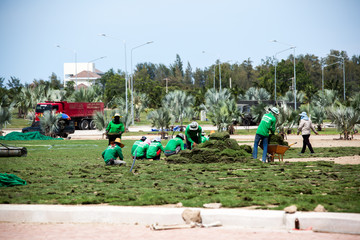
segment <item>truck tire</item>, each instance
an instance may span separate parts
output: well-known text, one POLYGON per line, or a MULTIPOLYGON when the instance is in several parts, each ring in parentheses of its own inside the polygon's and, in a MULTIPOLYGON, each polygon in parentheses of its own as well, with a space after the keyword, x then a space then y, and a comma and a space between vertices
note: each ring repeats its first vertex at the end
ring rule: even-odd
POLYGON ((95 122, 96 121, 92 120, 91 119, 90 124, 89 126, 91 130, 97 129, 96 128, 95 122))
POLYGON ((84 130, 88 130, 89 128, 89 122, 87 120, 83 120, 82 122, 81 120, 80 129, 84 130))

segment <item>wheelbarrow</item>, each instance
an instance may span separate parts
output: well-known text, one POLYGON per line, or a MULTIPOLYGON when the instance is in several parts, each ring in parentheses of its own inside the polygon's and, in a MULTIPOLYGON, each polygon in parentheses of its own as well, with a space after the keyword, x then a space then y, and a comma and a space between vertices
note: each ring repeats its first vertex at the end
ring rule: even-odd
MULTIPOLYGON (((267 151, 267 158, 268 162, 274 162, 275 157, 276 157, 280 160, 278 161, 283 161, 283 157, 286 151, 293 145, 297 143, 297 142, 294 143, 289 145, 289 146, 274 144, 268 144, 267 151)), ((261 149, 263 149, 262 145, 261 147, 260 145, 261 149)))

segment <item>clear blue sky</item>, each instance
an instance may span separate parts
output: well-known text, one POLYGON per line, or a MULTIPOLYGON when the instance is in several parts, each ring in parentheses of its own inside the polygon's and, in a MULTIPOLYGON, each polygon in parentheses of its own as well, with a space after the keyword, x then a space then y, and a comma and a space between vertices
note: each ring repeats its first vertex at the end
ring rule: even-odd
MULTIPOLYGON (((35 79, 47 79, 53 71, 63 81, 63 62, 74 62, 74 54, 72 50, 77 50, 77 62, 86 62, 104 56, 108 57, 95 62, 97 68, 105 72, 111 68, 125 70, 124 44, 122 40, 126 40, 127 52, 127 69, 130 73, 130 52, 132 48, 148 41, 155 43, 133 50, 133 65, 142 62, 162 63, 168 66, 175 61, 176 54, 180 55, 185 67, 189 61, 194 71, 196 67, 203 68, 209 66, 219 58, 223 61, 231 60, 240 63, 249 58, 253 61, 254 66, 259 65, 261 61, 288 47, 284 45, 269 42, 273 39, 296 46, 296 55, 311 53, 323 58, 333 49, 347 52, 348 56, 360 55, 360 0, 221 0, 185 0, 179 1, 161 0, 6 0, 0 0, 0 76, 7 80, 12 76, 20 78, 22 83, 30 83, 35 79), (119 39, 117 40, 98 36, 101 32, 119 39), (56 48, 57 43, 65 48, 56 48)), ((287 58, 292 51, 281 53, 278 58, 287 58)))

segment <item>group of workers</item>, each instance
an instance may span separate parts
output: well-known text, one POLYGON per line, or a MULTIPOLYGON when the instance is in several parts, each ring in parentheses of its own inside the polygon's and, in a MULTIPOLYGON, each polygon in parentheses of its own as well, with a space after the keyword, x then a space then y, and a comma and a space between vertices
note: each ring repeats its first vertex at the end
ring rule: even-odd
MULTIPOLYGON (((160 160, 162 151, 167 157, 178 153, 186 148, 191 149, 197 145, 208 140, 208 139, 202 129, 197 122, 193 122, 187 126, 185 130, 185 135, 181 133, 177 134, 175 138, 170 139, 164 149, 161 143, 161 138, 157 137, 151 141, 150 139, 143 135, 140 140, 135 141, 131 150, 131 155, 137 159, 147 159, 160 160), (184 140, 186 140, 186 145, 184 144, 184 140)), ((122 152, 124 146, 121 142, 121 136, 125 129, 123 123, 120 121, 121 115, 117 113, 114 116, 112 121, 107 125, 106 131, 109 141, 109 146, 103 151, 102 156, 106 165, 126 165, 122 152), (118 157, 121 160, 117 160, 118 157)))
MULTIPOLYGON (((165 148, 162 146, 160 136, 152 140, 152 141, 144 136, 139 140, 134 142, 131 151, 132 156, 138 159, 147 159, 160 160, 161 152, 167 157, 178 153, 186 148, 191 149, 195 147, 195 146, 208 140, 204 132, 197 122, 192 122, 185 128, 185 135, 181 133, 177 134, 175 138, 169 140, 165 148), (184 140, 186 141, 186 145, 184 144, 184 140)), ((102 156, 106 165, 122 165, 127 163, 123 160, 123 156, 121 148, 125 146, 121 142, 121 136, 125 129, 123 124, 120 120, 120 114, 116 113, 113 118, 113 120, 108 124, 106 131, 109 141, 109 146, 103 151, 102 156), (117 160, 118 157, 121 160, 117 160)), ((262 162, 266 162, 269 133, 274 134, 276 129, 276 116, 280 113, 277 107, 268 108, 268 113, 264 114, 258 127, 256 132, 252 156, 257 160, 257 155, 259 143, 262 141, 263 147, 262 162)), ((311 130, 313 130, 315 134, 318 134, 306 112, 302 112, 300 115, 301 118, 297 133, 298 134, 302 131, 303 142, 303 146, 300 154, 304 153, 307 146, 311 153, 315 153, 309 140, 311 130)))

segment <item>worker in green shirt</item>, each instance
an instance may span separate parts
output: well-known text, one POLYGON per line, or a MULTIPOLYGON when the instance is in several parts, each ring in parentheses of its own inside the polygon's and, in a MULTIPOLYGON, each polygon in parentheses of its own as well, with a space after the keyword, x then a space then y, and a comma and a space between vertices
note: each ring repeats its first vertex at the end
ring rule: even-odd
POLYGON ((162 138, 158 137, 154 139, 149 146, 149 147, 146 153, 146 157, 147 159, 160 160, 161 152, 162 150, 164 153, 164 148, 161 143, 161 139, 162 138))
POLYGON ((209 140, 209 138, 205 136, 205 132, 203 130, 201 138, 201 143, 203 143, 209 140))
POLYGON ((144 136, 142 136, 140 140, 135 141, 132 147, 131 152, 132 156, 134 156, 134 153, 137 147, 140 143, 145 142, 146 139, 148 139, 144 136))
POLYGON ((102 152, 102 156, 104 160, 106 165, 126 165, 126 163, 125 161, 121 161, 123 160, 123 156, 121 147, 116 144, 115 141, 111 141, 109 146, 102 152), (118 157, 121 160, 117 160, 118 157))
POLYGON ((110 143, 110 142, 115 140, 117 138, 121 138, 122 133, 125 132, 125 128, 123 123, 120 120, 121 116, 122 117, 119 113, 115 113, 115 114, 112 121, 110 121, 106 129, 106 133, 108 137, 109 141, 109 145, 110 143))
POLYGON ((176 137, 170 140, 169 141, 166 146, 165 149, 164 153, 166 157, 179 153, 182 150, 184 150, 184 143, 183 141, 185 138, 184 134, 180 133, 176 136, 176 137))
POLYGON ((201 136, 202 130, 201 125, 200 127, 196 121, 193 122, 187 126, 185 132, 187 149, 191 149, 201 142, 201 136))
POLYGON ((134 155, 135 157, 135 154, 137 159, 141 159, 146 158, 146 153, 149 147, 149 144, 144 141, 144 142, 139 143, 135 150, 134 155))
POLYGON ((269 130, 273 135, 275 133, 276 125, 276 119, 275 115, 279 115, 279 111, 276 107, 268 108, 269 112, 269 113, 265 114, 262 118, 257 130, 254 142, 253 154, 252 154, 254 159, 257 159, 257 152, 259 143, 262 139, 263 145, 263 151, 262 160, 264 163, 266 162, 267 152, 269 134, 269 130))

